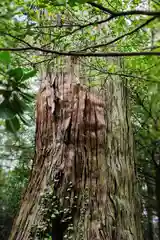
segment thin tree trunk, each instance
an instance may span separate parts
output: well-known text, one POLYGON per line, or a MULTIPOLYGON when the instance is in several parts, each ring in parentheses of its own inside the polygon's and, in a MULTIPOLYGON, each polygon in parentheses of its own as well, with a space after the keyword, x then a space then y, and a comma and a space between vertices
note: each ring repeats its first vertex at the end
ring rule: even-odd
MULTIPOLYGON (((152 160, 155 165, 155 174, 156 172, 155 179, 155 190, 157 210, 158 224, 158 235, 160 239, 160 191, 159 187, 160 179, 160 146, 159 141, 155 143, 154 142, 153 148, 154 146, 154 149, 152 153, 152 160)), ((158 132, 157 126, 155 126, 155 127, 158 132)))
POLYGON ((128 111, 127 92, 122 83, 117 81, 108 83, 106 87, 105 99, 98 97, 95 93, 91 93, 84 87, 78 84, 73 84, 73 74, 67 74, 63 73, 55 75, 48 73, 43 78, 41 88, 37 99, 36 142, 36 154, 33 168, 29 184, 23 199, 19 213, 15 222, 10 236, 10 240, 44 239, 49 233, 54 240, 68 239, 81 240, 142 240, 136 224, 136 217, 138 210, 136 207, 134 166, 132 136, 128 111))
POLYGON ((160 239, 160 190, 159 186, 160 180, 160 168, 159 164, 156 168, 156 193, 157 207, 158 224, 158 235, 160 239))
POLYGON ((153 208, 151 202, 153 200, 151 200, 153 196, 154 192, 153 194, 153 185, 152 187, 148 179, 146 179, 147 187, 148 196, 147 201, 147 211, 148 225, 148 229, 147 233, 148 231, 147 238, 149 240, 154 240, 153 227, 153 214, 152 210, 153 208))

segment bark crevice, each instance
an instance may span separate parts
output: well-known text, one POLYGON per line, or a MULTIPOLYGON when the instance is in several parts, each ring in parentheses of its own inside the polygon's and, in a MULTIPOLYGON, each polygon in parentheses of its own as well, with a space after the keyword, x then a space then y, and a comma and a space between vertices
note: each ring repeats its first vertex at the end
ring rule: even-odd
POLYGON ((67 239, 82 240, 101 240, 105 239, 110 240, 114 239, 119 240, 141 240, 137 235, 134 214, 135 214, 134 203, 135 199, 134 192, 134 187, 129 183, 134 181, 134 169, 133 162, 131 136, 130 127, 126 120, 127 116, 125 98, 122 84, 116 83, 107 83, 106 88, 107 101, 103 96, 99 96, 95 93, 91 92, 85 87, 78 84, 73 84, 72 77, 67 73, 47 74, 43 77, 41 88, 37 100, 36 141, 36 153, 35 160, 29 184, 23 199, 19 214, 16 219, 10 236, 10 240, 26 240, 30 239, 33 226, 35 226, 35 233, 43 221, 45 215, 43 211, 42 202, 43 197, 46 190, 51 189, 52 194, 51 203, 54 207, 54 195, 58 202, 59 210, 54 227, 52 215, 54 215, 55 207, 50 213, 49 222, 42 234, 46 233, 53 235, 55 240, 67 239), (63 222, 66 216, 65 210, 69 208, 68 217, 71 219, 66 223, 63 222), (17 233, 17 226, 19 230, 17 233))

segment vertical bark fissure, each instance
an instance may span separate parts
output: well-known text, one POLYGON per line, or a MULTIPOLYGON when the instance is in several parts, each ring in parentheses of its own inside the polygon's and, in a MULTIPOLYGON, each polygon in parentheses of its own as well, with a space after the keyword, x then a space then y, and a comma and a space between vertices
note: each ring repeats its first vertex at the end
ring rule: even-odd
MULTIPOLYGON (((131 137, 127 106, 125 101, 126 97, 122 85, 118 82, 108 82, 106 85, 106 93, 107 97, 106 101, 101 97, 87 90, 84 86, 73 84, 72 80, 74 74, 61 73, 59 74, 49 74, 43 77, 41 88, 37 101, 37 119, 36 142, 36 156, 31 178, 23 200, 19 214, 15 222, 10 238, 10 240, 29 240, 31 236, 31 230, 35 225, 34 240, 37 233, 37 227, 48 223, 44 222, 44 210, 42 207, 42 198, 41 193, 45 194, 46 189, 52 189, 51 202, 56 196, 57 206, 59 211, 53 220, 50 215, 48 220, 52 222, 52 235, 58 240, 71 238, 75 240, 110 240, 114 239, 119 240, 140 240, 137 236, 135 227, 134 190, 129 181, 134 182, 134 175, 131 137), (71 224, 73 229, 69 231, 71 224), (57 230, 61 232, 59 236, 57 230)), ((45 225, 46 228, 40 233, 43 235, 51 231, 49 225, 45 225)))

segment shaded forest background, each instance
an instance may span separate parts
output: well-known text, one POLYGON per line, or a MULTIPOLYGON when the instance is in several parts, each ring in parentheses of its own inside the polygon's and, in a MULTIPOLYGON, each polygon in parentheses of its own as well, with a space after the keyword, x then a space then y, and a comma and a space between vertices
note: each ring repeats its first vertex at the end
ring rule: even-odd
POLYGON ((31 1, 16 0, 12 2, 5 0, 0 5, 1 12, 0 17, 0 135, 0 183, 1 187, 0 200, 0 239, 4 240, 8 239, 14 219, 20 207, 20 200, 29 179, 35 152, 35 104, 40 83, 40 73, 44 68, 49 69, 54 63, 54 69, 61 64, 61 56, 72 56, 78 59, 83 68, 79 70, 87 88, 103 89, 105 81, 120 79, 125 83, 129 94, 131 118, 134 138, 135 158, 135 168, 137 175, 138 190, 137 194, 141 201, 141 220, 144 239, 153 240, 160 240, 160 190, 159 186, 160 178, 160 57, 160 1, 118 1, 67 1, 36 1, 33 5, 31 1))

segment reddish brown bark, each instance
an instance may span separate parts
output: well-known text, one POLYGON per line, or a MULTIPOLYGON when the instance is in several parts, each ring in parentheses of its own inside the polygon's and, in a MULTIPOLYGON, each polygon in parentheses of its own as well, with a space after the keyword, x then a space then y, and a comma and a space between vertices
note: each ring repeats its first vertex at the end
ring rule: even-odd
MULTIPOLYGON (((34 225, 38 226, 41 222, 42 218, 40 199, 44 190, 50 186, 54 187, 54 192, 60 201, 61 206, 71 209, 73 228, 72 234, 67 239, 82 240, 98 240, 107 239, 140 240, 140 236, 138 235, 135 220, 135 210, 134 181, 135 181, 134 170, 132 139, 125 98, 124 88, 119 83, 107 85, 107 98, 106 103, 103 97, 98 97, 97 94, 91 93, 84 87, 72 83, 71 75, 62 73, 56 75, 48 74, 43 77, 42 85, 37 99, 36 146, 36 153, 35 160, 29 184, 23 199, 19 214, 15 221, 11 235, 10 240, 29 240, 31 229, 34 225), (69 183, 72 183, 72 188, 70 192, 67 191, 69 183)), ((65 239, 66 228, 62 238, 54 237, 57 239, 65 239)), ((62 233, 62 225, 60 230, 62 233)))

